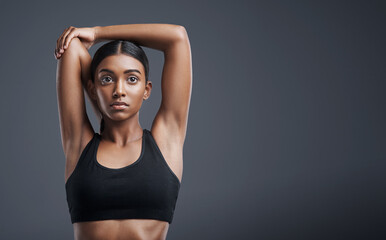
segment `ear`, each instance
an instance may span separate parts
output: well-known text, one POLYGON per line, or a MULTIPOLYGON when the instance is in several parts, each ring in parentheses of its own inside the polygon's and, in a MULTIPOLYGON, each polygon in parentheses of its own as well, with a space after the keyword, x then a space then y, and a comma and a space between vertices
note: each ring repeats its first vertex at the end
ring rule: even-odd
POLYGON ((92 100, 96 101, 97 98, 95 85, 91 80, 90 78, 87 83, 87 87, 89 95, 92 100))
POLYGON ((145 85, 145 90, 143 98, 143 100, 147 100, 150 96, 152 88, 152 82, 149 80, 148 79, 146 86, 145 85))

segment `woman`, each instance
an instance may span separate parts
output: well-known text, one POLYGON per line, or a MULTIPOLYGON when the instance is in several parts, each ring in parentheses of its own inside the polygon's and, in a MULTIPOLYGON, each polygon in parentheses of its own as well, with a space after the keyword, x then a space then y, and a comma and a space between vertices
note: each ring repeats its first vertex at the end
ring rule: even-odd
POLYGON ((121 239, 166 239, 167 232, 172 219, 182 178, 183 164, 183 147, 186 134, 192 84, 192 73, 190 43, 184 26, 168 24, 128 24, 126 25, 100 26, 85 28, 68 27, 57 40, 55 56, 58 61, 57 70, 57 87, 59 114, 62 143, 66 159, 65 172, 66 195, 76 240, 121 239), (162 100, 150 130, 142 129, 139 122, 139 112, 143 101, 150 97, 152 82, 148 80, 148 63, 146 55, 140 45, 162 51, 164 55, 164 63, 161 82, 162 100), (95 133, 89 120, 85 107, 83 87, 101 124, 100 133, 95 133), (87 50, 94 44, 106 40, 111 40, 96 51, 93 60, 87 50))

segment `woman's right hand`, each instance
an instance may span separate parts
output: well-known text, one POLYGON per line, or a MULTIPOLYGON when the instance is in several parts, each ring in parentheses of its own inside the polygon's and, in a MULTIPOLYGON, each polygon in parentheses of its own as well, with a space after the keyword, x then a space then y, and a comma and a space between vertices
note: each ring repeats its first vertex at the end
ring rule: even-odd
POLYGON ((78 28, 71 26, 64 30, 64 31, 58 39, 56 45, 55 54, 54 54, 57 59, 59 59, 64 52, 68 47, 72 38, 77 37, 78 37, 87 50, 88 49, 93 45, 98 42, 96 38, 96 27, 80 28, 78 28))

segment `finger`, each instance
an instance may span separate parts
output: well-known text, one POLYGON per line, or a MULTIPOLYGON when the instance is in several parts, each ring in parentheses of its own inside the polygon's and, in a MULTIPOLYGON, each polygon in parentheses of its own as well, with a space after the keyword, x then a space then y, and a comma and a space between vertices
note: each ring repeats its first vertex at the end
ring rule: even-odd
POLYGON ((56 59, 59 59, 60 58, 59 54, 55 51, 55 53, 54 54, 56 59))
POLYGON ((56 48, 54 54, 56 59, 58 59, 59 55, 59 54, 56 50, 56 48))
POLYGON ((63 37, 67 32, 69 28, 67 28, 62 32, 61 36, 57 39, 57 43, 56 50, 58 53, 60 49, 60 44, 63 37))
POLYGON ((68 33, 69 30, 67 30, 60 39, 58 45, 58 51, 59 53, 63 52, 63 48, 62 50, 63 46, 63 42, 65 38, 65 37, 68 33))
POLYGON ((67 40, 69 36, 75 29, 75 28, 71 26, 64 36, 63 36, 61 44, 61 49, 64 53, 64 46, 66 42, 66 38, 67 40))
POLYGON ((59 53, 61 48, 60 46, 62 41, 63 36, 66 34, 67 30, 66 29, 58 39, 57 41, 56 52, 59 53))
POLYGON ((73 27, 71 26, 67 28, 66 31, 64 31, 60 39, 59 38, 58 47, 58 51, 59 53, 63 53, 64 52, 63 45, 64 40, 69 33, 72 29, 73 27))
POLYGON ((64 48, 65 50, 68 46, 70 42, 74 36, 76 31, 76 28, 73 28, 65 38, 64 43, 64 48))
POLYGON ((61 53, 59 51, 55 50, 55 53, 56 57, 60 57, 61 55, 61 53))
POLYGON ((56 47, 54 53, 56 59, 58 57, 58 53, 56 47))

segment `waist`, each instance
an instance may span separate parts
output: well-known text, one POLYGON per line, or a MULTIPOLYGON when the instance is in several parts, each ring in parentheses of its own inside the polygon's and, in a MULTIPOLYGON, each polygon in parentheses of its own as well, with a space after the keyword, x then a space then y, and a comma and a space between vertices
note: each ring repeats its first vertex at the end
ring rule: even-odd
POLYGON ((85 240, 89 239, 96 240, 100 240, 104 239, 115 240, 119 239, 122 240, 165 240, 169 228, 169 224, 168 222, 152 219, 116 219, 112 220, 105 220, 82 222, 77 222, 73 224, 74 230, 75 240, 85 240))

